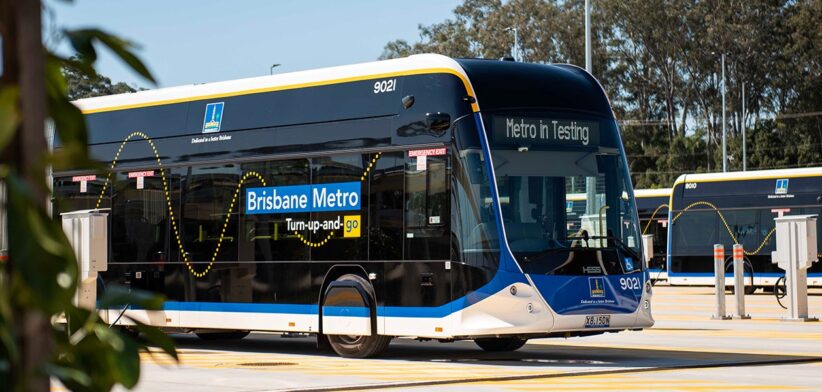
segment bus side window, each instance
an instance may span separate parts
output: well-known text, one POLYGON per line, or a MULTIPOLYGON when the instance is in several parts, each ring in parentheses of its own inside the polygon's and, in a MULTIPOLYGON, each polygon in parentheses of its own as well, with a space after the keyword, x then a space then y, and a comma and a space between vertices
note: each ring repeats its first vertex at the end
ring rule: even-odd
POLYGON ((338 235, 333 235, 327 230, 318 230, 314 232, 306 232, 312 242, 316 244, 324 244, 309 249, 311 260, 327 261, 352 260, 367 260, 368 231, 361 228, 368 226, 368 192, 361 179, 366 169, 372 156, 368 154, 345 154, 311 158, 311 183, 315 185, 322 185, 343 182, 354 182, 361 189, 360 198, 360 208, 356 210, 316 212, 311 213, 311 221, 322 222, 337 220, 341 216, 348 217, 338 235), (358 227, 348 226, 353 221, 358 227))
POLYGON ((403 231, 404 211, 403 207, 404 191, 404 152, 389 152, 381 154, 371 172, 369 202, 370 213, 369 227, 369 255, 371 260, 403 260, 403 231))
MULTIPOLYGON (((293 232, 288 230, 286 219, 305 221, 309 220, 309 212, 282 214, 250 214, 245 210, 246 196, 244 191, 241 195, 241 205, 236 207, 243 209, 240 214, 242 233, 239 248, 239 260, 270 261, 304 261, 309 259, 309 249, 293 232)), ((278 187, 285 186, 304 185, 310 182, 310 161, 306 159, 288 159, 246 163, 242 164, 242 173, 258 173, 265 182, 265 186, 278 187)), ((247 178, 243 185, 244 189, 264 186, 260 179, 252 176, 247 178)), ((267 275, 271 270, 260 268, 267 275)), ((278 276, 270 279, 279 279, 278 276)))
POLYGON ((166 195, 164 191, 162 179, 159 172, 133 172, 141 174, 142 178, 126 172, 112 174, 112 208, 110 216, 111 250, 110 261, 117 262, 142 263, 166 260, 168 245, 168 216, 166 195))
POLYGON ((111 208, 111 187, 107 186, 104 191, 103 186, 105 182, 105 178, 96 176, 88 176, 94 178, 88 180, 84 186, 78 179, 71 177, 59 177, 55 179, 53 189, 55 202, 52 216, 59 221, 61 213, 98 208, 98 199, 99 201, 99 208, 111 208))
POLYGON ((449 240, 450 236, 450 195, 448 191, 448 181, 449 175, 447 155, 431 155, 422 157, 407 157, 405 163, 405 260, 445 260, 450 258, 449 240), (426 161, 422 165, 420 159, 426 161))

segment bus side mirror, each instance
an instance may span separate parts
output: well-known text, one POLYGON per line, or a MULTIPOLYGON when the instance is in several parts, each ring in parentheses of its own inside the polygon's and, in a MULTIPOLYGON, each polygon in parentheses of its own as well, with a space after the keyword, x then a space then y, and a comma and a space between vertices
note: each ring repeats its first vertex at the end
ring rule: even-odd
POLYGON ((425 122, 427 127, 432 130, 437 131, 443 131, 447 130, 450 126, 451 120, 449 114, 440 112, 434 113, 426 113, 426 117, 425 122))

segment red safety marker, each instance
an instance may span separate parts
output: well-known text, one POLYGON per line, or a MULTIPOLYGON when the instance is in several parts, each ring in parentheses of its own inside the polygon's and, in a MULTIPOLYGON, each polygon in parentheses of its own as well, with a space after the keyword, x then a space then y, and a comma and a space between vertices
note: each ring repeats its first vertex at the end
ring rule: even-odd
POLYGON ((772 214, 773 213, 775 213, 779 216, 777 217, 784 217, 782 216, 786 213, 788 213, 792 210, 789 208, 778 208, 776 209, 771 209, 772 214))

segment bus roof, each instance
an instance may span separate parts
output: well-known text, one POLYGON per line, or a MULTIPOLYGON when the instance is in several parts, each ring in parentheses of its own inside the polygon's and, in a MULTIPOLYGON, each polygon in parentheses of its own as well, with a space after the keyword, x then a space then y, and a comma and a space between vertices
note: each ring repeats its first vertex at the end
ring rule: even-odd
MULTIPOLYGON (((176 103, 265 92, 278 91, 388 77, 434 73, 446 73, 458 76, 464 83, 468 92, 473 95, 473 90, 464 70, 455 60, 445 56, 433 54, 421 54, 402 58, 295 72, 209 83, 188 85, 76 100, 74 104, 85 114, 176 103)), ((478 111, 478 107, 474 103, 473 110, 478 111)))
POLYGON ((662 197, 669 197, 671 193, 671 188, 663 188, 661 189, 635 189, 634 194, 636 198, 641 198, 662 197))
POLYGON ((674 184, 674 187, 679 184, 689 182, 716 182, 735 181, 765 179, 811 177, 822 176, 822 167, 811 167, 807 168, 783 169, 768 170, 728 172, 722 173, 712 173, 684 174, 677 178, 674 184))
POLYGON ((602 87, 592 75, 578 66, 567 64, 541 64, 483 59, 457 59, 456 61, 464 68, 476 91, 477 98, 481 103, 484 111, 503 110, 521 110, 525 109, 573 111, 613 118, 613 111, 602 87))

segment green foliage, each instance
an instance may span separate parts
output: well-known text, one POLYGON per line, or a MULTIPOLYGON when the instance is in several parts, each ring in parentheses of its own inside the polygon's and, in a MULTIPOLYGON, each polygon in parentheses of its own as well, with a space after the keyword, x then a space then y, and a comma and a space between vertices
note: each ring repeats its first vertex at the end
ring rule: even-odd
POLYGON ((93 64, 97 58, 95 43, 103 45, 109 49, 132 69, 144 78, 153 84, 156 82, 150 72, 138 57, 134 55, 132 51, 136 47, 132 43, 98 29, 80 29, 76 30, 64 30, 64 34, 78 54, 81 61, 89 64, 93 64))
MULTIPOLYGON (((39 365, 35 371, 58 379, 68 388, 78 391, 107 391, 118 385, 132 389, 140 379, 140 351, 149 352, 150 345, 177 359, 172 340, 158 330, 127 318, 139 334, 135 337, 110 326, 101 320, 97 312, 79 308, 71 302, 77 285, 78 269, 74 252, 62 229, 61 224, 45 212, 45 200, 38 198, 34 189, 22 180, 22 173, 27 170, 38 172, 40 187, 47 189, 45 171, 36 168, 20 167, 11 162, 8 166, 0 165, 0 181, 5 185, 6 201, 0 208, 6 209, 11 258, 0 268, 0 383, 4 390, 22 391, 36 374, 20 374, 24 353, 19 320, 23 314, 51 321, 53 352, 48 361, 39 365)), ((62 146, 56 153, 42 151, 42 162, 58 169, 68 167, 101 168, 89 159, 87 148, 87 133, 82 113, 70 101, 73 97, 68 94, 71 83, 102 83, 104 89, 121 89, 95 72, 93 65, 97 56, 96 46, 101 45, 109 49, 124 62, 149 81, 153 79, 145 66, 132 52, 133 45, 124 40, 95 29, 64 31, 65 36, 77 53, 77 58, 64 59, 50 53, 45 54, 45 92, 21 92, 18 86, 4 81, 0 86, 0 151, 6 150, 21 130, 20 94, 41 94, 45 97, 49 116, 62 146)), ((98 300, 101 308, 122 308, 133 305, 148 310, 160 310, 165 299, 153 294, 109 286, 98 300)), ((91 93, 101 89, 90 88, 91 93)))
POLYGON ((99 74, 92 69, 91 72, 83 69, 83 62, 76 58, 63 61, 68 66, 62 69, 62 73, 67 83, 67 97, 71 100, 109 95, 135 92, 136 89, 123 82, 113 83, 109 78, 99 74))
MULTIPOLYGON (((725 53, 729 170, 741 170, 741 139, 743 126, 747 133, 748 170, 822 165, 822 30, 818 25, 822 17, 822 0, 754 0, 742 2, 623 0, 593 2, 592 24, 593 46, 593 74, 599 79, 610 98, 621 127, 636 187, 667 187, 682 173, 721 170, 721 54, 725 53), (742 87, 746 90, 742 111, 742 87), (799 117, 782 114, 801 113, 799 117)), ((465 0, 446 21, 420 27, 419 42, 393 41, 387 44, 380 58, 393 58, 418 53, 438 53, 455 57, 497 58, 510 55, 514 33, 505 29, 518 28, 520 52, 525 62, 584 64, 584 0, 465 0)))

